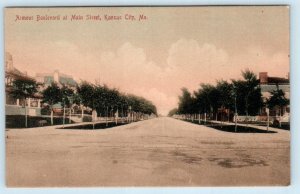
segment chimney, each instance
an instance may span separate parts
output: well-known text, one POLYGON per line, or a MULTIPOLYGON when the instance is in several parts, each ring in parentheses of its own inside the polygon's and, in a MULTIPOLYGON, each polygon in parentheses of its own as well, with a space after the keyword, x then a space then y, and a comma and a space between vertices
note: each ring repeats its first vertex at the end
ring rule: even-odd
POLYGON ((260 84, 267 84, 268 82, 268 73, 266 72, 260 72, 259 75, 260 84))

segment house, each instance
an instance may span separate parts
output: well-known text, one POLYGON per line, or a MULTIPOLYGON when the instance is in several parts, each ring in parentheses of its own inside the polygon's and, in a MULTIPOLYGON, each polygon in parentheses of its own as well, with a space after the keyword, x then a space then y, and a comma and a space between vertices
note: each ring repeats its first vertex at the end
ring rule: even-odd
MULTIPOLYGON (((77 83, 73 78, 72 76, 62 73, 57 70, 53 71, 55 72, 47 73, 37 73, 35 77, 35 78, 39 83, 43 84, 43 88, 41 89, 44 89, 51 85, 52 83, 56 83, 59 87, 62 87, 63 85, 67 86, 72 89, 75 90, 77 83)), ((55 114, 61 114, 63 110, 62 109, 61 103, 58 103, 53 105, 53 110, 55 114)))
MULTIPOLYGON (((290 99, 290 83, 289 76, 286 77, 288 78, 278 77, 274 77, 268 76, 268 73, 266 72, 260 72, 259 75, 259 83, 261 90, 263 101, 263 102, 267 102, 267 100, 271 97, 271 93, 269 92, 275 91, 278 89, 282 90, 285 94, 285 98, 290 99)), ((290 110, 290 106, 288 105, 289 106, 283 107, 283 110, 278 109, 280 108, 275 108, 272 110, 270 110, 270 115, 273 116, 280 115, 289 114, 290 110)), ((266 110, 266 107, 264 107, 262 111, 263 114, 266 110)))
POLYGON ((53 71, 55 72, 47 73, 37 73, 35 77, 35 78, 37 81, 38 82, 44 84, 44 87, 48 87, 49 86, 53 83, 55 82, 56 83, 61 87, 63 85, 69 86, 71 88, 75 88, 77 84, 75 80, 74 80, 72 76, 65 74, 62 73, 57 70, 53 71))
POLYGON ((12 55, 8 52, 6 52, 5 55, 5 82, 6 104, 6 115, 24 115, 25 113, 25 105, 28 109, 27 110, 29 115, 35 116, 40 115, 41 109, 41 96, 37 94, 32 98, 28 98, 26 102, 24 99, 15 99, 11 94, 12 87, 13 85, 13 81, 17 79, 30 80, 35 80, 34 78, 30 76, 25 72, 23 72, 14 67, 13 63, 13 59, 12 55))

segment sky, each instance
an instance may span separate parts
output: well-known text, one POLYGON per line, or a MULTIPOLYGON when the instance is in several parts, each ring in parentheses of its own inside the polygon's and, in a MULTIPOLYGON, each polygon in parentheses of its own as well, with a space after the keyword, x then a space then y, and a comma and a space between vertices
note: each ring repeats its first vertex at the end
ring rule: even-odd
POLYGON ((204 6, 202 7, 136 7, 52 8, 6 8, 5 13, 5 51, 10 53, 13 57, 14 66, 20 70, 24 71, 33 76, 37 73, 47 73, 56 70, 72 76, 77 80, 95 81, 117 88, 121 91, 142 96, 152 101, 157 107, 159 113, 164 114, 177 106, 182 87, 186 87, 191 91, 198 89, 201 83, 209 83, 213 84, 218 80, 240 79, 242 70, 249 69, 256 73, 266 71, 271 76, 287 77, 289 70, 289 6, 204 6), (37 21, 37 16, 60 16, 60 20, 47 20, 37 21), (99 16, 101 20, 87 20, 88 15, 99 16), (118 20, 106 20, 105 15, 123 18, 118 20), (72 15, 83 16, 83 20, 71 20, 72 15), (131 16, 135 16, 135 20, 125 20, 131 16), (140 15, 144 16, 142 20, 138 20, 140 15), (67 20, 63 20, 63 16, 67 16, 67 20), (33 20, 28 20, 31 16, 33 20))

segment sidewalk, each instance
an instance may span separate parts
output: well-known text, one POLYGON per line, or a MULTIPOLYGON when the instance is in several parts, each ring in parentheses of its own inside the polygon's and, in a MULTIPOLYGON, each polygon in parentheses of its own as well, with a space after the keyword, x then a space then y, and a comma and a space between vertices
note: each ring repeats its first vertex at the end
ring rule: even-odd
MULTIPOLYGON (((53 125, 41 126, 37 127, 19 128, 6 128, 6 130, 25 129, 23 130, 32 129, 41 129, 45 128, 52 129, 62 129, 64 127, 74 127, 82 125, 88 125, 106 123, 115 123, 115 120, 107 120, 109 121, 103 120, 98 120, 100 121, 88 122, 73 123, 71 124, 67 123, 65 124, 53 125)), ((123 124, 128 124, 138 122, 138 121, 134 121, 128 122, 127 121, 125 118, 123 124)), ((122 123, 122 119, 120 117, 118 120, 118 123, 122 123)), ((141 121, 143 120, 138 120, 141 121)))
MULTIPOLYGON (((238 126, 242 126, 246 127, 246 126, 262 130, 267 130, 267 126, 261 126, 253 124, 249 124, 237 123, 238 126)), ((226 125, 236 125, 234 124, 236 123, 232 122, 222 121, 224 122, 212 120, 207 120, 208 122, 221 124, 226 125)), ((289 130, 287 130, 271 127, 269 125, 269 130, 278 132, 282 133, 283 132, 289 132, 289 130)), ((204 122, 202 119, 201 122, 204 122)))

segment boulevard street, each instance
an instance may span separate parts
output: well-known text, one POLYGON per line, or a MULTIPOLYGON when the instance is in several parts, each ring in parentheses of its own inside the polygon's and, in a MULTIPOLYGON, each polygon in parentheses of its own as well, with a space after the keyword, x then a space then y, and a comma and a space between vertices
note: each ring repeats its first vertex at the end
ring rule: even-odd
POLYGON ((272 129, 278 133, 234 133, 219 131, 215 129, 166 117, 161 117, 107 129, 89 130, 56 129, 56 126, 26 129, 9 129, 6 133, 6 166, 7 186, 23 186, 27 187, 36 186, 109 186, 188 186, 273 185, 288 185, 290 174, 290 146, 289 141, 290 131, 272 129))

